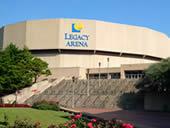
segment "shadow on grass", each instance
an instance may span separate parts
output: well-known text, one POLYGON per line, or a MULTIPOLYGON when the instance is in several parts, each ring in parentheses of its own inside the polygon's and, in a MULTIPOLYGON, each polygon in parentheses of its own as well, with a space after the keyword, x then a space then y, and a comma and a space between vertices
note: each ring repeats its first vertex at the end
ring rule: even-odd
POLYGON ((0 128, 1 128, 5 127, 4 128, 9 124, 7 122, 1 121, 0 122, 0 128))
POLYGON ((60 116, 61 118, 70 120, 70 116, 68 115, 66 116, 60 116))

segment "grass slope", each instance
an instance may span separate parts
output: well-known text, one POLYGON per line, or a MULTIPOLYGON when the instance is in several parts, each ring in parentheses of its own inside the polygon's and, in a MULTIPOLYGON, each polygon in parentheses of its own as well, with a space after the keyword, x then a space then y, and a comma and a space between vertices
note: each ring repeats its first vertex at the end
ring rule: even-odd
POLYGON ((11 124, 17 119, 29 119, 33 122, 40 122, 42 127, 45 128, 51 124, 57 124, 64 123, 69 119, 65 118, 63 118, 69 114, 67 113, 54 111, 46 110, 40 110, 29 108, 0 108, 0 121, 3 121, 4 114, 5 112, 8 117, 10 124, 11 124))

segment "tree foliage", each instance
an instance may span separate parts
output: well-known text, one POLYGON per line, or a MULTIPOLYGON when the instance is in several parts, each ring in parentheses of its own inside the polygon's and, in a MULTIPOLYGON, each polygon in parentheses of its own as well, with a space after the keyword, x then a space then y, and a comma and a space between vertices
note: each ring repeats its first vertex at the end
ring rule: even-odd
POLYGON ((170 58, 166 58, 168 59, 165 59, 158 63, 154 64, 151 65, 145 72, 145 77, 139 85, 138 87, 148 91, 157 92, 170 92, 170 58))
POLYGON ((36 82, 36 80, 40 75, 45 74, 49 75, 50 74, 50 70, 48 68, 48 64, 40 59, 36 58, 29 52, 27 48, 21 49, 17 48, 16 46, 11 43, 6 49, 0 52, 0 94, 5 93, 10 93, 27 86, 31 85, 34 79, 36 82))
POLYGON ((47 75, 48 75, 52 74, 51 73, 49 69, 48 68, 48 64, 40 59, 38 58, 33 58, 31 62, 31 70, 34 76, 35 83, 37 79, 40 75, 44 74, 47 75))

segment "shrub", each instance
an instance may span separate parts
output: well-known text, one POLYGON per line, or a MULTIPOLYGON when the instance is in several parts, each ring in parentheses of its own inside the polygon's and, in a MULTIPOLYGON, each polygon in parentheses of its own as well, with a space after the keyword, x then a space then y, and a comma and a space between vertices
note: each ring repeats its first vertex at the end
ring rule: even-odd
POLYGON ((13 128, 35 128, 33 123, 26 119, 24 120, 16 120, 14 123, 14 124, 13 128))
POLYGON ((48 128, 52 128, 136 128, 136 127, 129 123, 124 123, 120 120, 115 119, 109 120, 110 121, 100 119, 98 120, 99 119, 94 119, 94 118, 90 120, 91 119, 86 118, 82 118, 82 114, 81 113, 74 116, 71 116, 71 117, 70 121, 67 122, 63 125, 58 126, 54 127, 55 126, 51 127, 48 128))
POLYGON ((4 120, 2 123, 0 120, 0 128, 41 128, 40 122, 36 122, 34 123, 30 120, 26 119, 18 120, 18 119, 14 121, 14 124, 12 125, 10 125, 8 118, 8 117, 4 112, 4 120))
POLYGON ((136 127, 129 123, 124 123, 120 120, 112 119, 114 120, 105 121, 107 120, 103 120, 99 119, 101 120, 93 119, 89 120, 89 119, 82 118, 82 114, 81 113, 74 116, 71 116, 71 119, 67 122, 65 124, 57 125, 51 125, 47 128, 136 128, 136 127))
POLYGON ((52 110, 59 111, 60 110, 59 105, 58 103, 52 101, 48 101, 42 100, 44 101, 37 102, 33 104, 32 108, 43 110, 52 110))

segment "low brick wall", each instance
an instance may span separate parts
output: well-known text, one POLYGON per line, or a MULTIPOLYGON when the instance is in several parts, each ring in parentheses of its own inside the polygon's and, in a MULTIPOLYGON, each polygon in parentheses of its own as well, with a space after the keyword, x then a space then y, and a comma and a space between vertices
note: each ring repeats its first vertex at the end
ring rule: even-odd
POLYGON ((26 104, 0 104, 0 108, 7 108, 11 107, 9 108, 14 107, 16 107, 19 108, 17 107, 22 108, 31 108, 31 106, 26 104))

